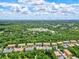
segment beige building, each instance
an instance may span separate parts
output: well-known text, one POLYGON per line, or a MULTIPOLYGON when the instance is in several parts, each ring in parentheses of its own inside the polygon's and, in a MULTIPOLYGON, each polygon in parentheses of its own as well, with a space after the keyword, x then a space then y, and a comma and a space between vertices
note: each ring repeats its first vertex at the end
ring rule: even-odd
POLYGON ((79 59, 79 58, 78 58, 74 56, 73 55, 72 59, 79 59))
POLYGON ((78 42, 75 40, 70 40, 70 43, 75 44, 78 42))
POLYGON ((9 48, 15 48, 16 46, 16 44, 10 44, 6 47, 9 48))
POLYGON ((24 51, 24 48, 14 48, 14 52, 19 52, 24 51))
POLYGON ((18 47, 23 48, 27 45, 24 43, 22 44, 18 44, 18 47))
POLYGON ((58 51, 54 51, 55 55, 58 57, 62 56, 60 55, 62 54, 58 51))
POLYGON ((41 43, 35 43, 35 46, 36 50, 40 50, 43 49, 43 44, 41 43))
POLYGON ((26 48, 25 46, 25 51, 30 51, 34 50, 34 46, 35 48, 34 43, 27 43, 26 48))
POLYGON ((61 41, 56 43, 59 45, 63 45, 63 42, 61 41))
POLYGON ((35 43, 36 48, 38 45, 40 47, 44 45, 41 43, 35 43))
POLYGON ((57 46, 57 43, 52 43, 52 46, 57 46))
POLYGON ((79 44, 77 43, 74 45, 79 46, 79 44))
POLYGON ((30 47, 34 47, 34 43, 27 43, 27 45, 25 46, 30 47))
POLYGON ((44 44, 40 43, 35 43, 36 49, 39 50, 49 50, 53 48, 51 46, 50 48, 50 43, 42 43, 44 44))
POLYGON ((72 56, 72 53, 67 49, 65 49, 64 52, 67 56, 72 56))
POLYGON ((43 46, 50 46, 50 43, 43 43, 43 46))
POLYGON ((71 43, 72 44, 68 44, 69 47, 74 47, 75 45, 71 43))

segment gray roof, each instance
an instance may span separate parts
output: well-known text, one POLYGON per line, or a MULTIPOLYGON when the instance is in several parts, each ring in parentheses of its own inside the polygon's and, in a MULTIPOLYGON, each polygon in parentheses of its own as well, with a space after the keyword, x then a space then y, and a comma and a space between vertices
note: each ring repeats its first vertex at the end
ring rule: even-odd
POLYGON ((26 50, 24 51, 30 51, 34 50, 34 47, 29 47, 24 49, 26 50))
POLYGON ((46 50, 51 50, 53 48, 51 47, 36 47, 37 50, 43 50, 41 49, 46 50))
POLYGON ((3 51, 3 53, 9 53, 13 51, 13 49, 11 49, 5 48, 3 51))
POLYGON ((58 57, 58 59, 65 59, 64 56, 60 55, 62 56, 58 57))

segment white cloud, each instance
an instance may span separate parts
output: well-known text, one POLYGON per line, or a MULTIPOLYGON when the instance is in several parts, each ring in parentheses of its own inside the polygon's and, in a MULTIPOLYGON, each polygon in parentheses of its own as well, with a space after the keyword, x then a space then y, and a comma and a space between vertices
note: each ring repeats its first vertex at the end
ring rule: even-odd
POLYGON ((15 6, 19 7, 19 5, 15 3, 10 3, 4 2, 0 2, 0 6, 6 7, 8 6, 17 7, 15 6))
MULTIPOLYGON (((0 6, 5 7, 10 7, 10 11, 9 9, 10 13, 8 11, 9 14, 13 13, 11 14, 15 13, 13 14, 19 14, 20 13, 26 15, 46 15, 44 14, 48 15, 46 14, 51 15, 58 16, 59 15, 64 16, 73 15, 71 16, 75 15, 79 15, 79 4, 71 4, 59 3, 61 4, 54 3, 50 3, 46 2, 43 0, 18 0, 19 3, 10 3, 4 2, 4 3, 2 2, 1 1, 0 6)), ((2 7, 0 10, 2 10, 0 13, 3 12, 5 13, 5 11, 3 11, 2 7)))

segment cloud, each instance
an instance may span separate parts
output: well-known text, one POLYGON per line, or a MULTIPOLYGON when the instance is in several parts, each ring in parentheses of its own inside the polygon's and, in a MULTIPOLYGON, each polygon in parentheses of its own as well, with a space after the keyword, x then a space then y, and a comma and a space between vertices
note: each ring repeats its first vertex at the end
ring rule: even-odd
MULTIPOLYGON (((5 7, 9 7, 9 8, 8 12, 3 10, 1 7, 0 11, 0 15, 1 13, 6 14, 6 13, 9 14, 14 14, 12 13, 17 14, 22 14, 23 16, 26 15, 24 16, 29 15, 35 15, 33 16, 39 15, 53 15, 55 17, 59 16, 59 15, 64 17, 69 16, 79 15, 79 4, 71 4, 59 3, 59 4, 52 2, 54 3, 50 3, 43 1, 45 0, 18 0, 18 3, 12 3, 2 2, 1 1, 0 6, 5 7)), ((46 16, 46 17, 47 17, 48 16, 46 16)))

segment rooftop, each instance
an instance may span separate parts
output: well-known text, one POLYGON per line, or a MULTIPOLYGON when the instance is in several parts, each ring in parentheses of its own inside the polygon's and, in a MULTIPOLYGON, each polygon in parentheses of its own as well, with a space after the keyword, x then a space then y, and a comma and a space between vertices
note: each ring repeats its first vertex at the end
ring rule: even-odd
POLYGON ((71 56, 73 54, 67 49, 65 49, 64 52, 67 56, 71 56))
POLYGON ((35 43, 35 45, 42 45, 42 43, 35 43))
POLYGON ((74 40, 70 40, 71 43, 76 43, 78 41, 74 40))
POLYGON ((33 46, 35 44, 33 43, 27 43, 27 46, 33 46))
POLYGON ((52 45, 57 45, 57 43, 52 43, 52 45))
POLYGON ((57 57, 61 56, 61 55, 58 51, 54 51, 54 52, 57 57))
POLYGON ((43 43, 43 46, 50 46, 50 43, 43 43))
POLYGON ((15 53, 16 52, 25 50, 22 48, 14 48, 15 53))
POLYGON ((22 44, 18 44, 18 46, 25 46, 27 44, 24 43, 22 44))
POLYGON ((56 43, 58 44, 63 44, 63 42, 61 41, 59 42, 56 43))
POLYGON ((15 47, 17 45, 15 44, 10 44, 6 47, 15 47))

